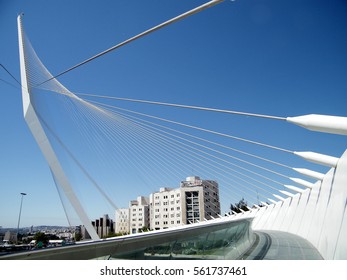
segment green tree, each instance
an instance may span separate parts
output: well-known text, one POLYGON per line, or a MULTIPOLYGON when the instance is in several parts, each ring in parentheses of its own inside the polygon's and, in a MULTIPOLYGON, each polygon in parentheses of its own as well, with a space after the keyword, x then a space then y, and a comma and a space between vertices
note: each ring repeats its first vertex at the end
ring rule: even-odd
POLYGON ((76 232, 74 237, 75 241, 79 241, 82 240, 82 236, 83 237, 81 233, 77 232, 76 232))
POLYGON ((32 239, 36 240, 37 245, 40 241, 43 245, 47 245, 49 240, 49 238, 45 233, 41 232, 37 232, 34 236, 34 238, 32 239))
POLYGON ((144 226, 138 231, 141 232, 146 232, 150 230, 149 227, 145 226, 144 226))
POLYGON ((248 206, 247 208, 247 203, 243 197, 239 202, 235 203, 235 205, 233 204, 230 205, 230 210, 235 212, 238 213, 242 212, 241 210, 245 211, 249 211, 248 206))

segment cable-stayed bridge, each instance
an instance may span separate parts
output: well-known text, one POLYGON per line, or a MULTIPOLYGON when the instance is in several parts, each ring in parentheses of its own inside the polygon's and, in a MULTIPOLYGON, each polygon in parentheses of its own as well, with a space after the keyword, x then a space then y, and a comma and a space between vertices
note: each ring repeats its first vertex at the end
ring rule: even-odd
MULTIPOLYGON (((22 254, 21 258, 95 258, 104 256, 123 257, 141 247, 141 257, 153 255, 154 246, 163 242, 166 252, 157 255, 183 256, 182 248, 176 249, 177 245, 187 241, 205 244, 210 244, 200 249, 205 253, 212 248, 219 252, 213 257, 234 258, 270 258, 271 240, 276 240, 282 244, 288 241, 287 248, 291 247, 290 239, 296 244, 303 242, 302 250, 310 252, 297 258, 316 258, 317 254, 326 259, 347 259, 346 220, 347 178, 346 153, 339 158, 310 151, 297 151, 221 132, 120 106, 120 102, 161 106, 182 110, 194 110, 200 113, 240 115, 302 126, 307 129, 324 133, 347 134, 347 121, 345 117, 317 115, 282 117, 203 107, 91 94, 78 94, 70 91, 58 81, 58 77, 81 66, 86 63, 169 24, 222 1, 212 1, 205 5, 134 37, 55 76, 50 73, 39 59, 24 32, 20 15, 18 19, 23 105, 25 119, 50 167, 68 218, 72 219, 71 212, 76 213, 94 241, 75 247, 31 254, 22 254), (119 202, 128 199, 127 194, 137 195, 158 185, 174 185, 191 172, 202 175, 206 178, 218 178, 221 201, 227 212, 228 203, 242 197, 251 203, 250 211, 224 216, 213 220, 176 228, 101 241, 91 224, 88 209, 95 199, 102 199, 115 210, 119 202), (328 170, 324 173, 287 164, 255 152, 237 148, 217 141, 210 135, 247 144, 262 149, 284 154, 283 158, 289 157, 299 157, 316 164, 326 166, 328 170), (83 205, 81 199, 87 193, 92 200, 83 205)), ((273 258, 286 258, 276 254, 273 258)))

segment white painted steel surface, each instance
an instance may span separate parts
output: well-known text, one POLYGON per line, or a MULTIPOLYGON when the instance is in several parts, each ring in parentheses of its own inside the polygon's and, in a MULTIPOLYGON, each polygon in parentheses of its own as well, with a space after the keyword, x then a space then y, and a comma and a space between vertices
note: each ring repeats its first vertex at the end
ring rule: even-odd
POLYGON ((330 167, 334 167, 337 165, 338 159, 338 158, 327 155, 322 154, 313 152, 306 151, 308 152, 294 152, 294 154, 308 161, 326 166, 330 167))
POLYGON ((313 184, 312 183, 307 181, 300 178, 291 178, 289 179, 296 183, 307 188, 313 188, 313 184))
POLYGON ((346 208, 347 194, 347 149, 338 162, 336 168, 331 168, 324 177, 322 181, 318 181, 312 185, 312 189, 305 189, 301 194, 299 193, 282 201, 278 202, 274 205, 266 207, 263 211, 260 210, 255 216, 253 224, 253 230, 277 230, 292 233, 300 236, 311 242, 318 250, 324 259, 347 259, 347 212, 346 208))
POLYGON ((304 168, 294 168, 292 169, 299 173, 306 176, 319 180, 322 180, 324 178, 324 174, 314 171, 304 168))
POLYGON ((30 96, 30 86, 27 79, 27 74, 25 58, 25 49, 21 19, 21 15, 19 15, 17 19, 18 25, 19 48, 20 56, 20 65, 22 89, 23 109, 25 120, 48 164, 57 182, 62 188, 67 198, 68 198, 82 222, 85 226, 92 239, 97 240, 99 238, 83 208, 73 190, 55 153, 47 137, 39 119, 31 103, 30 96))
POLYGON ((303 127, 310 130, 315 131, 330 133, 336 134, 347 135, 347 117, 336 116, 322 115, 314 114, 305 115, 294 117, 290 117, 286 118, 287 121, 303 127))

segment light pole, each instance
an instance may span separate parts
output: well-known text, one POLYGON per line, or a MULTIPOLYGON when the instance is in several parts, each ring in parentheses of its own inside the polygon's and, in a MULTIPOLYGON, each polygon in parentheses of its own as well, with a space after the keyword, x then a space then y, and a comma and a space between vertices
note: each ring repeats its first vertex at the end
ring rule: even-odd
POLYGON ((21 214, 23 201, 23 197, 28 194, 24 193, 20 193, 21 195, 21 199, 20 208, 18 221, 17 230, 17 242, 18 244, 19 229, 21 214))

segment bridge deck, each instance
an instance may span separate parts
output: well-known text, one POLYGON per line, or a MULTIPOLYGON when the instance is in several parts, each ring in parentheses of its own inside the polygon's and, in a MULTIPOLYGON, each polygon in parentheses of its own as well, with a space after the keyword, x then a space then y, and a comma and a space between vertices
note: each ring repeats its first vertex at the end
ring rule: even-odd
POLYGON ((256 235, 256 240, 253 246, 247 251, 243 257, 243 259, 252 260, 262 259, 267 260, 314 260, 323 259, 318 251, 310 242, 303 238, 296 235, 285 232, 275 231, 257 231, 253 233, 256 235))

